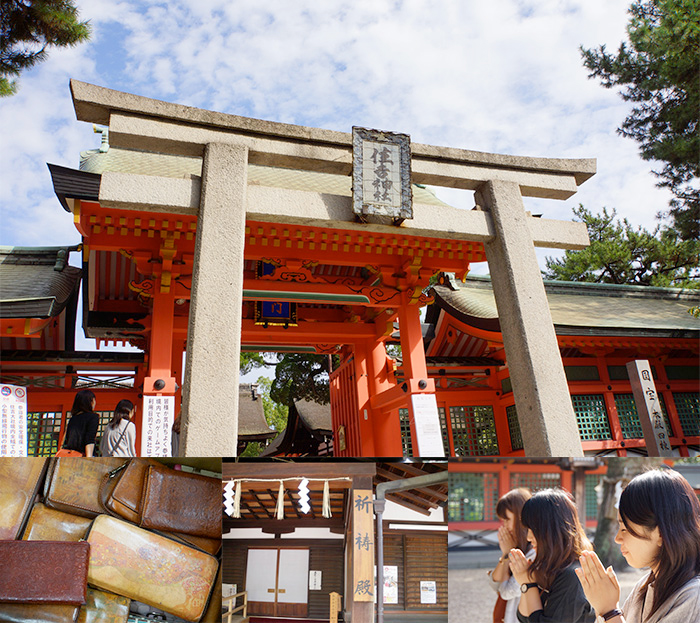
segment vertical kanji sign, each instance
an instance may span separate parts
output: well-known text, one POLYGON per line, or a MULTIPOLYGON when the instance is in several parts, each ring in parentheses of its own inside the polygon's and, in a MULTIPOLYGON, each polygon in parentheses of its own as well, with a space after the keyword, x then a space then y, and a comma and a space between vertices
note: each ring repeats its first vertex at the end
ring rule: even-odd
POLYGON ((13 457, 26 457, 28 453, 27 420, 27 406, 26 389, 20 386, 0 384, 0 456, 13 457))
POLYGON ((665 424, 659 398, 656 389, 650 364, 647 360, 636 360, 627 363, 626 365, 639 418, 642 428, 649 456, 669 457, 674 456, 668 431, 665 424))
POLYGON ((144 397, 142 423, 141 450, 141 456, 153 456, 166 457, 171 455, 171 431, 174 418, 174 396, 146 395, 144 397))
POLYGON ((407 135, 363 128, 353 127, 353 211, 360 216, 374 215, 390 217, 396 221, 412 218, 411 164, 410 137, 407 135))
POLYGON ((363 602, 370 602, 374 600, 374 528, 373 495, 372 490, 363 490, 355 489, 353 493, 353 583, 353 600, 363 602))

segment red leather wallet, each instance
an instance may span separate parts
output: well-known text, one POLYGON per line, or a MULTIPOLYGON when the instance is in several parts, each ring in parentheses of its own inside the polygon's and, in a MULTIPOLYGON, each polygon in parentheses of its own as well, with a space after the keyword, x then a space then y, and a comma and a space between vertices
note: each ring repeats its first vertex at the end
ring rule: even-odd
POLYGON ((64 604, 81 605, 86 602, 88 568, 90 547, 87 542, 33 541, 22 540, 20 541, 0 541, 0 603, 45 604, 64 604))

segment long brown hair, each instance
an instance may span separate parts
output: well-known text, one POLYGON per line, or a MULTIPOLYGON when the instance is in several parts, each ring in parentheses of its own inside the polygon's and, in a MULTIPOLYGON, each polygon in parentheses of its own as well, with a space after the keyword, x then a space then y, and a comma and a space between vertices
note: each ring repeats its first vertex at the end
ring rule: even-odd
POLYGON ((587 538, 579 520, 577 510, 570 493, 560 489, 547 489, 536 493, 524 504, 521 515, 523 525, 531 530, 536 540, 536 556, 530 568, 537 582, 542 588, 549 589, 557 574, 576 561, 584 550, 593 550, 593 546, 587 538))
POLYGON ((650 532, 658 527, 662 542, 661 548, 654 562, 657 569, 656 574, 652 572, 640 591, 639 600, 645 599, 648 585, 654 582, 654 596, 650 617, 656 612, 663 603, 692 578, 700 574, 700 503, 693 489, 684 477, 674 470, 656 470, 646 472, 633 478, 621 494, 619 506, 620 515, 628 531, 637 538, 648 539, 647 535, 638 533, 630 528, 629 522, 643 527, 650 532))
POLYGON ((506 511, 513 513, 515 519, 514 524, 514 535, 516 539, 516 547, 525 553, 531 547, 527 540, 527 528, 523 526, 521 519, 521 513, 524 505, 532 496, 531 490, 524 488, 517 488, 511 490, 499 499, 496 508, 496 513, 499 518, 506 520, 506 511))
POLYGON ((119 426, 122 419, 129 420, 129 416, 135 405, 129 399, 123 399, 117 404, 112 418, 108 425, 109 428, 113 429, 119 426))

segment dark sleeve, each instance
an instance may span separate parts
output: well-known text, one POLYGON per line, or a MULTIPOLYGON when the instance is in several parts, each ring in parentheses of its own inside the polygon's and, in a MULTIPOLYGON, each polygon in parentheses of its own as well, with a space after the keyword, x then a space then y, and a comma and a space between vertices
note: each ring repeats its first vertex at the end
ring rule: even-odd
POLYGON ((542 592, 543 609, 531 613, 529 617, 522 617, 518 612, 518 617, 521 623, 595 623, 595 613, 586 598, 581 585, 572 566, 564 570, 556 576, 549 593, 542 592))
POLYGON ((96 443, 95 442, 99 424, 99 416, 95 413, 89 413, 86 424, 84 442, 85 446, 96 443))

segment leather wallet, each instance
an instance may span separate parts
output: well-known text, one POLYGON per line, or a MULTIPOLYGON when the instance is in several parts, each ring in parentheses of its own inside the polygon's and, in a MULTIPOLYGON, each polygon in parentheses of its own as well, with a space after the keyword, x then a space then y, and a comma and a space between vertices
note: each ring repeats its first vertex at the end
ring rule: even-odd
POLYGON ((31 512, 22 538, 26 540, 39 541, 79 541, 83 539, 92 522, 91 519, 51 509, 40 503, 36 503, 31 512))
POLYGON ((161 465, 150 465, 148 471, 144 492, 141 513, 141 527, 187 534, 216 539, 221 539, 222 503, 222 487, 220 479, 171 469, 161 465))
POLYGON ((197 621, 202 617, 214 586, 219 565, 215 558, 203 552, 108 515, 101 515, 95 519, 86 539, 90 546, 90 562, 88 580, 91 586, 118 594, 150 605, 189 621, 197 621))
POLYGON ((184 543, 185 544, 197 548, 215 556, 221 549, 221 538, 214 539, 173 532, 165 534, 167 536, 184 543))
POLYGON ((88 587, 87 596, 87 603, 81 607, 77 621, 77 623, 126 623, 129 616, 129 609, 131 600, 125 597, 106 592, 88 587))
POLYGON ((141 516, 141 506, 144 484, 149 466, 158 464, 155 460, 146 458, 132 458, 123 469, 116 468, 104 476, 100 487, 99 496, 102 507, 109 514, 120 517, 134 523, 139 523, 141 516))
POLYGON ((99 502, 99 489, 104 475, 125 463, 126 459, 120 458, 81 458, 66 457, 51 459, 44 490, 44 504, 48 507, 83 516, 92 518, 103 512, 99 502))
POLYGON ((24 604, 69 604, 77 606, 85 604, 86 598, 89 552, 89 544, 84 542, 30 541, 0 541, 0 602, 24 604))
POLYGON ((35 499, 42 486, 48 460, 44 458, 5 458, 0 461, 0 540, 14 540, 19 538, 35 499))
POLYGON ((75 623, 79 613, 80 607, 72 605, 36 604, 31 605, 8 603, 0 603, 0 620, 4 623, 75 623))

